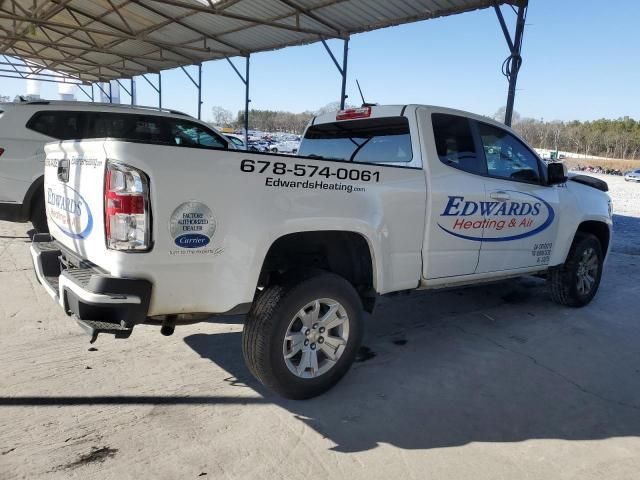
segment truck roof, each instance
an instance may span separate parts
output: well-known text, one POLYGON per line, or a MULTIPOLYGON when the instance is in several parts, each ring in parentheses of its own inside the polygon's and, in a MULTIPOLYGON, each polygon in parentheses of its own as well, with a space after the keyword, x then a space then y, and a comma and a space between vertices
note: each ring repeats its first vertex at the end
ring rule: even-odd
MULTIPOLYGON (((500 122, 489 117, 462 110, 433 105, 417 104, 407 104, 403 105, 370 105, 371 113, 367 118, 378 118, 400 116, 404 115, 408 109, 424 108, 436 112, 467 117, 497 126, 504 129, 511 130, 511 128, 500 122)), ((329 123, 334 123, 341 120, 337 120, 337 114, 341 111, 334 111, 321 114, 313 118, 310 125, 329 123)), ((362 107, 354 107, 357 108, 363 108, 368 106, 366 104, 362 107)))

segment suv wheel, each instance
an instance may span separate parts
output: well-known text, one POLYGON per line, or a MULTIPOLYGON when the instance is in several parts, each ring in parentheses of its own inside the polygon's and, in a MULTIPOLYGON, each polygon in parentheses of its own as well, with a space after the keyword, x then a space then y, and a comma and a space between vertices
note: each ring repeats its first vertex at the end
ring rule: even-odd
POLYGON ((548 282, 552 299, 557 303, 574 307, 581 307, 589 303, 597 292, 601 278, 603 266, 603 255, 600 242, 594 235, 578 232, 575 238, 566 261, 562 266, 549 270, 548 282))
POLYGON ((243 354, 248 368, 259 381, 282 396, 293 399, 306 399, 322 394, 338 382, 349 369, 355 358, 362 336, 362 305, 359 297, 352 285, 340 276, 330 273, 322 273, 296 281, 267 287, 256 300, 246 321, 243 334, 243 354))
POLYGON ((31 216, 30 220, 35 230, 39 233, 47 233, 49 232, 46 215, 44 197, 44 186, 35 196, 32 202, 31 212, 31 216))

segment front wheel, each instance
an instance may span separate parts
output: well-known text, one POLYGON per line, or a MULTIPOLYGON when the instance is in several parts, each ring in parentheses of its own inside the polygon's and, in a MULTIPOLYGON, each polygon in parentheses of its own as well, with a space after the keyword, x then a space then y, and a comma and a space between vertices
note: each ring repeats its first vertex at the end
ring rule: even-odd
POLYGON ((352 285, 340 276, 330 273, 322 273, 313 276, 268 287, 256 299, 246 321, 243 334, 243 354, 248 368, 259 381, 282 396, 293 399, 306 399, 322 394, 336 384, 347 372, 354 360, 362 337, 362 305, 359 297, 352 285))
POLYGON ((575 238, 566 261, 562 266, 551 269, 548 276, 548 283, 552 299, 557 303, 573 307, 581 307, 589 303, 597 292, 601 279, 604 258, 600 241, 593 235, 579 232, 575 238))

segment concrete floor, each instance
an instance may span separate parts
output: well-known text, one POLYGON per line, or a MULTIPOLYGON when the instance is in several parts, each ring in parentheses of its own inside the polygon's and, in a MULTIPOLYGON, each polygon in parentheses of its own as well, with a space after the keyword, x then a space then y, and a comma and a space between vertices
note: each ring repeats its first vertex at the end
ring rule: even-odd
MULTIPOLYGON (((541 280, 530 278, 450 292, 427 292, 381 301, 375 315, 367 320, 367 335, 357 364, 337 387, 324 396, 305 402, 283 400, 262 389, 245 368, 240 348, 241 319, 230 318, 221 323, 180 327, 171 338, 162 337, 157 328, 142 326, 127 341, 101 337, 92 349, 82 331, 58 308, 37 283, 31 269, 25 225, 0 224, 0 479, 28 478, 281 479, 289 478, 410 479, 637 479, 640 475, 640 266, 639 250, 612 253, 597 299, 584 309, 562 308, 550 302, 541 280)), ((640 218, 629 217, 624 221, 640 223, 640 218)))

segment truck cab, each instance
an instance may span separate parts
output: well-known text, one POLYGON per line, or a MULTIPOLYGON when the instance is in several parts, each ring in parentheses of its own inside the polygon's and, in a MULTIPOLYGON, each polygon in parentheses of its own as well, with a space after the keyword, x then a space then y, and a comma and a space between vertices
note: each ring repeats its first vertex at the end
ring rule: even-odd
POLYGON ((170 334, 178 323, 226 313, 247 314, 242 347, 248 368, 264 385, 289 398, 308 398, 326 391, 344 375, 354 359, 364 328, 363 311, 373 312, 377 296, 411 290, 475 284, 529 274, 546 276, 552 299, 563 305, 578 307, 588 304, 597 292, 611 239, 611 204, 605 183, 585 176, 569 176, 561 163, 545 165, 530 146, 509 128, 485 117, 447 108, 421 105, 367 106, 324 114, 313 119, 304 133, 297 156, 236 150, 186 142, 157 144, 137 139, 108 138, 49 144, 46 148, 45 183, 47 216, 51 235, 35 236, 31 250, 37 277, 54 299, 95 338, 102 332, 126 339, 138 323, 161 323, 163 333, 170 334))

